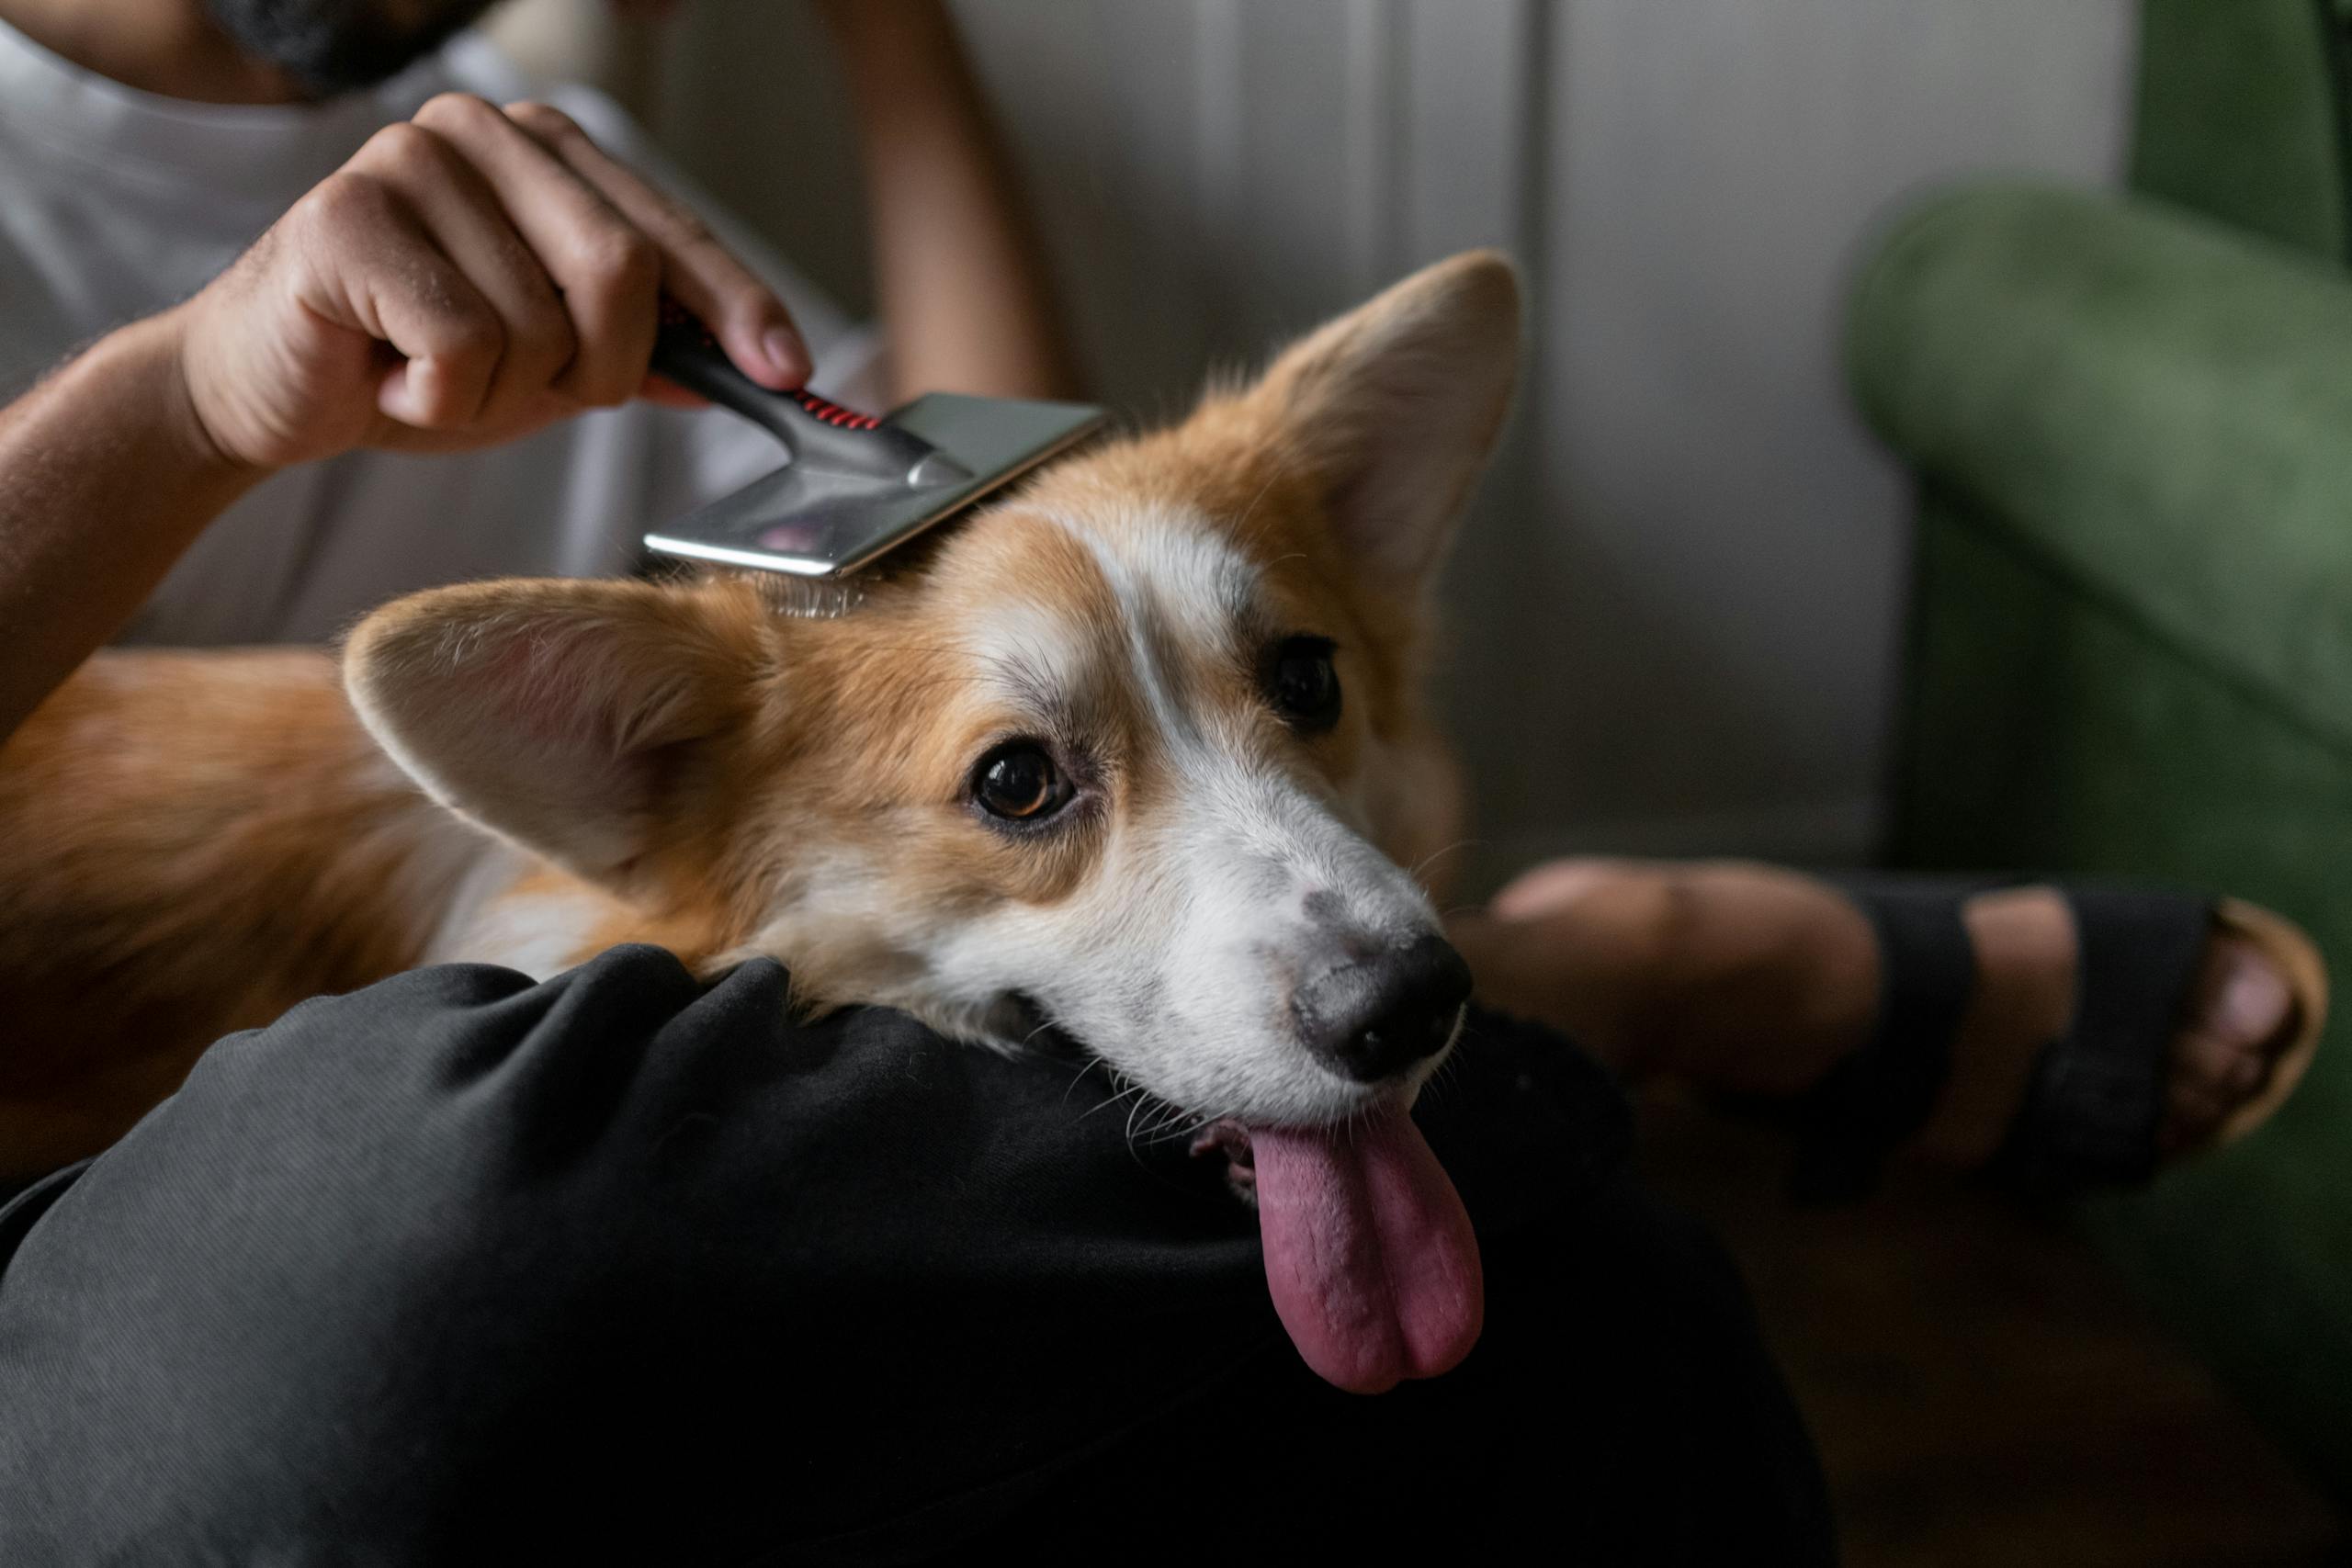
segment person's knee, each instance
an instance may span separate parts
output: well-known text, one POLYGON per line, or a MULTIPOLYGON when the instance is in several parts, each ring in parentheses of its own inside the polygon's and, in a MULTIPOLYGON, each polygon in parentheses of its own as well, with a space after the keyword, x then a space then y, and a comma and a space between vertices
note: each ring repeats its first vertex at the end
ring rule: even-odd
POLYGON ((1620 902, 1639 936, 1635 947, 1653 983, 1644 994, 1642 1027, 1675 1033, 1753 1009, 1768 1009, 1776 1019, 1813 1013, 1815 999, 1828 1011, 1844 1010, 1844 998, 1865 983, 1871 951, 1868 924, 1828 886, 1795 872, 1754 863, 1723 861, 1690 863, 1623 863, 1610 868, 1604 896, 1620 902))
POLYGON ((1770 1033, 1809 1037, 1866 1021, 1875 996, 1875 944, 1868 920, 1835 887, 1799 872, 1748 863, 1712 863, 1685 870, 1672 940, 1676 992, 1688 1008, 1707 1010, 1711 1017, 1769 1020, 1770 1033))

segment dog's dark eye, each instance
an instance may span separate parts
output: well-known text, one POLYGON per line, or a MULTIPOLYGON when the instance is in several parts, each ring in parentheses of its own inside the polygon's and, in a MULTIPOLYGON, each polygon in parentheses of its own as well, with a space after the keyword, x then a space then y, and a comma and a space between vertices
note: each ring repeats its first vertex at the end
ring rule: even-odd
POLYGON ((1072 791, 1045 749, 1032 741, 1014 741, 997 748, 983 757, 975 769, 971 792, 982 807, 992 815, 1011 821, 1028 822, 1047 818, 1066 804, 1072 791))
POLYGON ((1340 681, 1332 660, 1335 646, 1329 638, 1301 635, 1282 640, 1271 651, 1265 677, 1266 694, 1275 708, 1295 728, 1312 733, 1329 729, 1339 717, 1341 697, 1340 681))

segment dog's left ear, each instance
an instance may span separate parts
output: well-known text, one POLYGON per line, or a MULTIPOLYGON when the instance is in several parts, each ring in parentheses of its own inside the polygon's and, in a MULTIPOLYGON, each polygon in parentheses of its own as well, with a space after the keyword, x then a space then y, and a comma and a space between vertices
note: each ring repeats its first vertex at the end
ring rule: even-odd
POLYGON ((1318 486, 1342 547, 1371 584, 1391 592, 1415 592, 1437 566, 1501 429, 1517 371, 1521 299, 1514 268, 1500 253, 1466 253, 1422 270, 1285 350, 1246 398, 1281 428, 1291 460, 1304 463, 1318 486))

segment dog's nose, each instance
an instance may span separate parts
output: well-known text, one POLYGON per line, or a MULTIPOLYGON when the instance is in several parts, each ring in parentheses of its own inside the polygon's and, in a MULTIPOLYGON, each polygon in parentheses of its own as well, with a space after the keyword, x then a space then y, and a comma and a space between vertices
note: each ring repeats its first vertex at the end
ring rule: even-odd
POLYGON ((1333 967, 1311 978, 1295 995, 1293 1008, 1302 1041, 1319 1060, 1347 1077, 1368 1084, 1388 1077, 1435 1054, 1446 1044, 1471 989, 1470 971, 1456 951, 1440 936, 1428 935, 1363 960, 1333 967))

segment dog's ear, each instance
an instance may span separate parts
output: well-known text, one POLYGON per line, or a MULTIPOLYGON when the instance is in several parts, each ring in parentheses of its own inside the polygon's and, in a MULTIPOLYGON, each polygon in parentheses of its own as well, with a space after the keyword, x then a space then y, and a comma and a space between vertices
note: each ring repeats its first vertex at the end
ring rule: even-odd
POLYGON ((746 709, 763 650, 755 617, 734 614, 718 593, 621 581, 507 581, 441 588, 397 601, 371 614, 350 636, 344 655, 345 684, 358 716, 384 750, 445 807, 586 878, 628 893, 665 843, 680 781, 691 775, 695 745, 735 722, 746 709))
POLYGON ((1422 270, 1286 349, 1246 397, 1262 419, 1279 424, 1286 450, 1305 465, 1322 494, 1343 549, 1374 585, 1398 592, 1418 590, 1438 563, 1501 429, 1517 371, 1521 299, 1514 268, 1499 252, 1464 254, 1422 270))

